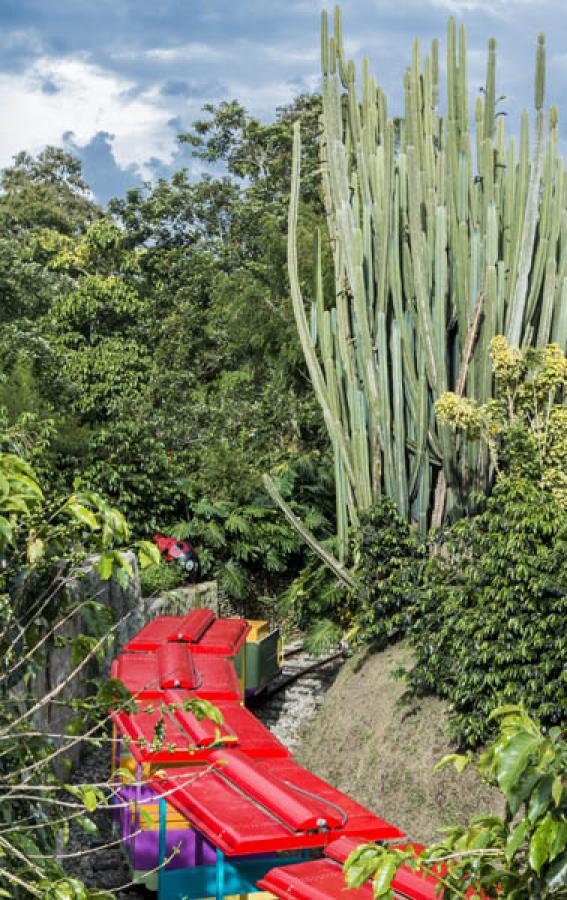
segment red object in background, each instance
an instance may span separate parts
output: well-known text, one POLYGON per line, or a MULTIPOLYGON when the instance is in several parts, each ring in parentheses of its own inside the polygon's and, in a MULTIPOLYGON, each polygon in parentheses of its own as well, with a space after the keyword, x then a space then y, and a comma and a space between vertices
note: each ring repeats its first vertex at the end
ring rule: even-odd
POLYGON ((174 561, 180 564, 189 573, 196 574, 198 567, 198 560, 196 552, 188 540, 179 540, 159 534, 155 534, 153 540, 158 548, 167 561, 174 561))

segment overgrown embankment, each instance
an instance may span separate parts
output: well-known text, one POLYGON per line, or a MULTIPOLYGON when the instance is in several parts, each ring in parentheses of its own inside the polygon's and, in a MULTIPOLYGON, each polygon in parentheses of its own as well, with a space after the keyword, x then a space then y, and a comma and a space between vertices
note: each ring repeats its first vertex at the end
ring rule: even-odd
POLYGON ((347 661, 305 734, 297 753, 298 761, 404 830, 411 838, 425 842, 431 841, 442 824, 466 822, 472 816, 484 811, 502 811, 502 803, 497 792, 478 782, 472 770, 457 776, 451 766, 433 773, 434 764, 452 749, 447 736, 448 713, 446 704, 434 697, 424 698, 410 708, 397 705, 404 689, 403 684, 392 676, 392 671, 410 662, 409 651, 397 645, 380 653, 355 657, 347 661))

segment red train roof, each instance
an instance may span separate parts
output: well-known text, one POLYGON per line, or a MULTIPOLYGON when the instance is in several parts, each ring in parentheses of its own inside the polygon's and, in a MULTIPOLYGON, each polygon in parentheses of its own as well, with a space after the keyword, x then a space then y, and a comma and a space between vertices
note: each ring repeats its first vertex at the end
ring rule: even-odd
POLYGON ((241 619, 222 619, 215 620, 196 643, 192 645, 193 653, 217 654, 234 658, 244 643, 250 627, 246 621, 241 619))
MULTIPOLYGON (((439 896, 438 888, 439 883, 435 876, 413 871, 403 865, 398 871, 392 882, 392 886, 398 896, 412 898, 412 900, 438 900, 439 896)), ((342 865, 354 849, 362 842, 353 838, 342 837, 328 847, 325 852, 328 857, 338 862, 342 865)), ((412 847, 419 854, 424 848, 422 844, 411 843, 398 846, 403 847, 412 847)))
POLYGON ((198 642, 215 620, 215 615, 211 610, 205 609, 196 609, 187 614, 179 623, 173 633, 169 635, 168 640, 173 640, 194 643, 198 642))
MULTIPOLYGON (((355 900, 373 900, 373 891, 370 881, 359 889, 346 889, 342 866, 352 851, 365 842, 358 838, 344 836, 325 847, 325 859, 275 868, 269 871, 263 879, 258 882, 258 886, 284 900, 340 900, 344 898, 355 900)), ((413 871, 405 866, 401 866, 391 884, 395 898, 413 900, 438 900, 444 893, 439 891, 439 882, 435 875, 413 871)), ((412 846, 419 854, 424 848, 419 844, 399 845, 405 847, 412 846)), ((474 895, 474 890, 469 888, 466 897, 474 895)))
POLYGON ((136 704, 139 710, 133 714, 120 712, 113 715, 113 719, 120 733, 130 739, 128 748, 138 762, 168 763, 173 765, 205 759, 212 743, 233 742, 237 739, 231 730, 222 726, 218 729, 219 735, 215 734, 213 723, 208 720, 201 722, 195 721, 195 727, 191 727, 187 721, 185 728, 169 711, 163 711, 161 701, 144 700, 136 704))
POLYGON ((170 638, 180 627, 187 617, 162 616, 158 616, 142 628, 124 647, 124 652, 150 652, 154 651, 162 644, 167 642, 170 638))
POLYGON ((212 749, 221 742, 227 745, 236 746, 248 757, 269 759, 290 757, 288 749, 246 709, 238 702, 219 702, 215 704, 223 716, 223 723, 219 727, 207 718, 199 720, 190 712, 183 709, 184 700, 193 696, 187 692, 177 691, 166 691, 160 699, 143 699, 136 701, 137 713, 118 712, 112 716, 120 732, 131 740, 128 748, 137 761, 175 765, 182 763, 210 760, 212 749))
POLYGON ((236 749, 215 750, 210 754, 211 766, 187 769, 172 769, 153 778, 150 785, 166 796, 169 802, 215 845, 228 855, 263 853, 324 846, 342 834, 355 835, 367 840, 399 839, 403 835, 400 831, 300 766, 290 758, 264 761, 248 759, 236 749))
POLYGON ((360 888, 346 888, 342 868, 334 862, 324 859, 313 861, 271 869, 258 883, 259 888, 285 900, 335 900, 339 898, 346 900, 373 900, 373 889, 369 883, 360 888))
POLYGON ((114 660, 111 669, 111 676, 122 681, 134 697, 159 699, 166 688, 175 686, 174 682, 179 680, 179 688, 190 684, 191 672, 195 672, 193 690, 194 695, 215 703, 221 700, 239 701, 242 697, 242 690, 232 663, 221 656, 201 654, 196 656, 184 645, 168 644, 161 645, 156 653, 124 653, 114 660), (167 662, 171 658, 171 667, 167 662))
POLYGON ((170 642, 182 642, 190 644, 192 651, 233 657, 237 654, 245 640, 250 627, 245 620, 236 618, 226 619, 217 619, 212 611, 204 609, 195 609, 185 616, 158 616, 139 631, 125 646, 124 652, 154 652, 163 644, 170 642))
MULTIPOLYGON (((277 896, 310 900, 327 900, 332 897, 372 900, 367 887, 346 893, 340 863, 360 841, 402 839, 402 832, 294 762, 288 750, 241 703, 241 689, 232 660, 243 644, 250 626, 241 619, 216 619, 209 610, 195 610, 185 617, 161 616, 139 631, 112 665, 112 676, 122 681, 136 699, 136 713, 116 712, 113 717, 121 734, 128 737, 132 754, 138 761, 162 764, 168 768, 155 773, 148 783, 226 855, 242 855, 329 846, 329 859, 272 870, 265 878, 266 888, 277 896), (223 724, 217 728, 209 719, 199 720, 184 707, 188 698, 208 699, 217 706, 223 715, 223 724)), ((430 894, 410 893, 411 897, 430 900, 430 894)))

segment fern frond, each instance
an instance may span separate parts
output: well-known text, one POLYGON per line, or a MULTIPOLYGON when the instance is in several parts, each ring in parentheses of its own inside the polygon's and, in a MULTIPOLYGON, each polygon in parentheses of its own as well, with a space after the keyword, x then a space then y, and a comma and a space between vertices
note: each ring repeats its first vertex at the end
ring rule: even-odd
POLYGON ((178 522, 170 528, 166 530, 167 535, 177 540, 184 540, 191 539, 191 535, 195 533, 191 522, 178 522))
POLYGON ((244 600, 247 596, 249 592, 249 581, 245 572, 238 564, 235 560, 230 559, 225 563, 218 567, 215 573, 221 587, 229 596, 239 600, 244 600))
POLYGON ((194 510, 195 516, 201 516, 208 520, 213 519, 224 519, 229 515, 230 509, 230 505, 227 503, 219 502, 215 503, 204 498, 195 505, 194 510))
POLYGON ((304 645, 309 652, 315 655, 321 655, 329 650, 338 644, 341 638, 341 629, 337 624, 329 619, 322 619, 314 622, 310 628, 304 640, 304 645))
POLYGON ((246 510, 244 512, 240 510, 233 510, 226 520, 225 525, 226 530, 231 533, 237 533, 245 537, 249 536, 252 531, 252 526, 245 514, 246 510))

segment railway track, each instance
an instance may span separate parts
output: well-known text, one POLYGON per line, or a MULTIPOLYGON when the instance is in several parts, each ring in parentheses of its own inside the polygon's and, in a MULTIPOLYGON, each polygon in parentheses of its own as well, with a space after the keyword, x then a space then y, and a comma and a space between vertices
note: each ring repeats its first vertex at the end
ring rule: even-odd
POLYGON ((341 652, 336 652, 323 657, 317 657, 307 652, 300 642, 286 648, 284 656, 284 665, 279 676, 269 685, 259 697, 255 698, 249 705, 259 719, 292 751, 296 748, 302 731, 322 703, 326 692, 332 684, 339 670, 343 656, 341 652))

